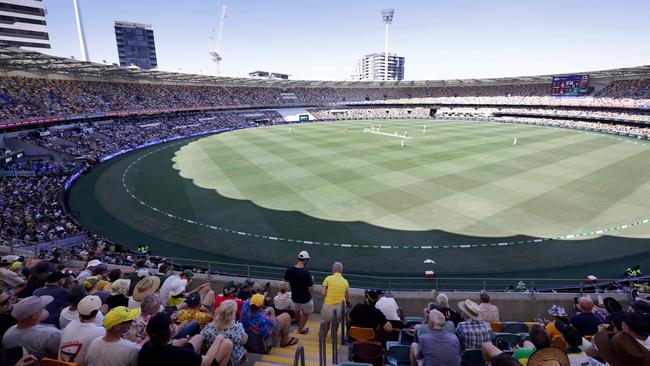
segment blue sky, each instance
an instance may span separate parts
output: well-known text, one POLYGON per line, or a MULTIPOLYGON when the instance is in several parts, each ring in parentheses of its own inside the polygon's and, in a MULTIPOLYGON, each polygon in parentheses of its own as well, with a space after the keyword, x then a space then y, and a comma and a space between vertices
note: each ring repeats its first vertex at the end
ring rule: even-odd
MULTIPOLYGON (((226 4, 228 8, 222 47, 222 76, 245 76, 249 71, 262 70, 290 73, 293 79, 346 80, 352 72, 356 61, 363 54, 384 51, 384 31, 379 11, 392 6, 396 11, 390 38, 390 51, 406 57, 405 78, 409 80, 495 77, 584 71, 616 67, 650 64, 650 49, 648 45, 650 4, 649 0, 591 1, 557 0, 438 0, 434 1, 362 0, 343 1, 253 0, 80 0, 91 61, 117 62, 113 20, 124 20, 153 24, 160 70, 213 74, 215 69, 208 55, 209 35, 217 26, 221 5, 226 4)), ((52 49, 46 53, 67 57, 80 57, 72 0, 45 0, 52 49)))

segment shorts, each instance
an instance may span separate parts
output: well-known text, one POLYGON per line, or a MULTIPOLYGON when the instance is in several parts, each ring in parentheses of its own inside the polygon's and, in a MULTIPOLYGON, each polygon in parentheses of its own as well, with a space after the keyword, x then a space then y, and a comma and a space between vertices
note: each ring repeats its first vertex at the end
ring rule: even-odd
POLYGON ((341 304, 333 304, 329 305, 327 304, 323 304, 321 311, 321 315, 322 319, 323 320, 327 322, 331 322, 333 318, 333 314, 335 308, 337 312, 337 318, 340 322, 342 308, 341 304))
POLYGON ((313 312, 314 309, 313 300, 312 298, 309 302, 302 304, 298 303, 294 303, 293 309, 296 314, 296 317, 300 311, 305 314, 309 314, 313 312))

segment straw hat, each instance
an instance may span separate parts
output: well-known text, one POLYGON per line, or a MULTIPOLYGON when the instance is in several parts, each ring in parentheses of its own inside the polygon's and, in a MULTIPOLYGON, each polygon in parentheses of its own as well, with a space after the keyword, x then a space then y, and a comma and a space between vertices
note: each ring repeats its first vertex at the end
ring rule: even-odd
POLYGON ((481 321, 481 317, 480 310, 480 306, 471 300, 467 299, 465 301, 459 302, 458 306, 460 310, 473 320, 481 321))
POLYGON ((569 366, 570 362, 568 357, 564 350, 556 347, 547 347, 536 351, 529 357, 527 365, 530 366, 569 366))
POLYGON ((156 276, 148 276, 150 277, 145 277, 140 280, 135 286, 132 296, 134 300, 138 301, 142 301, 144 297, 152 294, 159 288, 160 284, 160 278, 156 276))

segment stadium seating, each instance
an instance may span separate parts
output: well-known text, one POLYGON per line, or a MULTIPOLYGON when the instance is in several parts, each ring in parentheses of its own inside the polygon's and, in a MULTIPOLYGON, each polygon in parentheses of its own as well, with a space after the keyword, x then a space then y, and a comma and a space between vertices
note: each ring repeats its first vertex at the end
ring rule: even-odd
MULTIPOLYGON (((15 120, 122 112, 132 113, 136 116, 87 117, 69 120, 54 126, 38 124, 14 129, 5 137, 7 141, 36 149, 45 155, 33 160, 15 162, 5 167, 0 186, 0 235, 5 245, 13 240, 42 244, 40 254, 45 263, 39 267, 37 259, 23 260, 20 264, 27 268, 14 272, 25 282, 30 278, 30 291, 44 287, 45 278, 55 269, 65 269, 60 259, 89 261, 95 259, 112 265, 143 266, 153 275, 160 258, 134 253, 119 245, 87 232, 67 216, 61 202, 65 182, 73 175, 95 166, 107 155, 168 139, 222 129, 230 129, 285 122, 279 113, 271 109, 256 110, 266 106, 294 106, 314 105, 307 110, 319 120, 340 119, 390 118, 411 119, 438 118, 487 120, 508 123, 526 123, 593 130, 641 138, 650 138, 650 129, 642 123, 650 123, 650 114, 642 108, 650 93, 650 80, 614 80, 594 97, 583 100, 559 100, 548 96, 548 85, 534 84, 409 88, 272 88, 233 86, 212 86, 107 82, 16 77, 1 77, 0 82, 0 128, 15 120), (53 243, 57 240, 84 235, 81 245, 65 249, 57 248, 53 243), (444 105, 432 116, 432 108, 421 107, 424 102, 444 105), (250 117, 252 110, 221 110, 230 107, 252 107, 256 117, 250 117), (152 110, 167 110, 144 116, 137 114, 152 110), (192 109, 191 113, 180 113, 180 109, 192 109)), ((401 365, 409 362, 409 345, 416 340, 411 331, 400 330, 397 343, 388 342, 384 352, 374 329, 352 327, 348 335, 353 342, 351 353, 353 360, 375 365, 383 364, 385 352, 387 363, 401 365)), ((535 322, 517 323, 491 323, 494 345, 512 350, 535 322)), ((294 348, 272 347, 255 362, 261 366, 292 363, 294 348)), ((315 334, 295 335, 305 347, 308 365, 316 365, 318 340, 315 334)), ((463 365, 483 364, 481 350, 467 350, 462 353, 463 365)), ((98 293, 98 281, 76 281, 88 292, 98 293)), ((405 317, 404 322, 408 329, 422 323, 422 317, 405 317)), ((71 365, 66 362, 45 357, 40 362, 44 365, 71 365)), ((76 275, 85 270, 86 264, 66 268, 76 275)), ((566 342, 555 336, 552 341, 555 347, 566 348, 566 342)), ((250 334, 248 343, 263 343, 263 339, 250 334)), ((97 273, 106 283, 108 267, 97 273)), ((11 273, 0 272, 0 282, 6 282, 11 273)), ((9 289, 8 293, 16 302, 19 290, 9 289)), ((135 272, 118 274, 124 277, 139 279, 135 272)), ((213 294, 221 289, 205 288, 202 297, 212 290, 213 294)), ((70 288, 75 280, 66 275, 70 288)), ((309 324, 314 330, 319 326, 312 320, 309 324)))

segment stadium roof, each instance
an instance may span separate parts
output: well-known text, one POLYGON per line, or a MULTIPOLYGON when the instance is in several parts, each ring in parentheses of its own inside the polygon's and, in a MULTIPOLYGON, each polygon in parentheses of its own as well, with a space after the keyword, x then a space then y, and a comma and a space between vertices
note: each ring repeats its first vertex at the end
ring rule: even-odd
POLYGON ((496 78, 435 80, 401 81, 324 81, 263 79, 223 77, 152 70, 147 70, 131 67, 122 67, 112 64, 95 63, 48 55, 14 47, 0 46, 0 70, 4 72, 19 71, 44 75, 59 75, 74 78, 96 78, 137 82, 145 82, 225 86, 268 87, 338 87, 354 87, 365 88, 388 87, 423 87, 504 85, 550 83, 552 76, 589 74, 591 79, 619 79, 650 78, 650 65, 596 71, 580 72, 564 74, 496 78))

